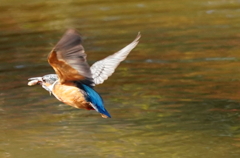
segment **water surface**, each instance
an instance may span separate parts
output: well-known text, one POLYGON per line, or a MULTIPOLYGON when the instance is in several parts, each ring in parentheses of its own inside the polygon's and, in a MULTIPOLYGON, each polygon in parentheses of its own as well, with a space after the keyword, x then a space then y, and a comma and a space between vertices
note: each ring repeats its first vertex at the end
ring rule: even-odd
POLYGON ((58 158, 101 157, 162 158, 240 158, 240 98, 239 67, 240 49, 239 40, 240 16, 240 4, 239 0, 223 1, 219 0, 205 1, 176 0, 148 1, 136 0, 132 1, 62 0, 58 1, 2 0, 0 6, 0 157, 7 158, 41 158, 45 157, 58 158), (139 44, 111 77, 103 84, 95 87, 104 99, 106 107, 113 117, 112 119, 102 119, 98 113, 91 111, 75 109, 61 103, 39 86, 27 87, 27 79, 31 77, 40 76, 54 72, 47 62, 47 55, 67 28, 75 28, 83 35, 85 49, 88 55, 88 60, 91 64, 119 50, 132 41, 140 30, 142 37, 139 44))

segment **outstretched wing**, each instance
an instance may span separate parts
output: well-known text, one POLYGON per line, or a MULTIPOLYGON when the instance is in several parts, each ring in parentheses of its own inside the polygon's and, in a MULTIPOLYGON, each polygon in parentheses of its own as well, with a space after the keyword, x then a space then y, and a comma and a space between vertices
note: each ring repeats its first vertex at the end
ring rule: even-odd
POLYGON ((130 52, 138 43, 141 36, 139 32, 137 36, 135 39, 135 40, 125 47, 119 51, 95 63, 90 67, 91 71, 94 82, 96 85, 99 84, 103 83, 108 77, 112 75, 116 68, 120 63, 120 62, 124 60, 130 52))
POLYGON ((93 84, 92 74, 91 73, 90 68, 86 60, 86 55, 83 47, 82 44, 81 46, 82 40, 80 36, 75 30, 71 29, 70 28, 63 36, 50 53, 48 59, 49 64, 52 66, 59 78, 61 83, 65 83, 71 81, 83 81, 88 83, 89 85, 93 84))

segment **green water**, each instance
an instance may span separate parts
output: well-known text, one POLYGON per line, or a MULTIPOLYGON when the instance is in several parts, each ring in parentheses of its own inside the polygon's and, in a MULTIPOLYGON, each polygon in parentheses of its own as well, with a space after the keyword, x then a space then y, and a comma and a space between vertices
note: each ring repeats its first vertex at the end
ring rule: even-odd
POLYGON ((239 80, 240 52, 240 0, 203 0, 199 1, 183 0, 152 0, 148 1, 138 0, 126 1, 78 0, 52 0, 48 1, 32 0, 1 0, 0 5, 0 158, 145 158, 240 158, 240 84, 239 80), (91 64, 119 50, 131 42, 140 30, 142 37, 139 44, 111 77, 96 89, 104 99, 106 107, 113 117, 112 119, 102 119, 98 113, 91 111, 75 109, 60 102, 39 86, 27 87, 27 79, 31 77, 40 76, 54 72, 47 62, 47 55, 60 38, 67 28, 75 28, 83 35, 85 49, 91 64))

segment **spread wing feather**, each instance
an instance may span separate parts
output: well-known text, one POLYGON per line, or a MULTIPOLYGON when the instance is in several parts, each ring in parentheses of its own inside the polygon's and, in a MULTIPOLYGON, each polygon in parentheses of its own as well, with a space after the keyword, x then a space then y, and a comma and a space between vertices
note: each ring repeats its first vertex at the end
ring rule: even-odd
POLYGON ((135 39, 135 40, 125 47, 119 51, 95 63, 90 67, 91 71, 94 82, 96 85, 99 84, 103 83, 108 77, 112 75, 116 68, 120 63, 120 62, 124 60, 130 52, 138 43, 141 36, 139 32, 137 36, 135 39))
POLYGON ((49 64, 52 66, 59 78, 61 83, 65 83, 71 81, 80 81, 85 82, 89 85, 93 84, 92 74, 91 73, 90 68, 86 60, 86 55, 83 46, 81 45, 82 41, 80 36, 75 30, 69 29, 63 36, 50 53, 48 59, 49 64))

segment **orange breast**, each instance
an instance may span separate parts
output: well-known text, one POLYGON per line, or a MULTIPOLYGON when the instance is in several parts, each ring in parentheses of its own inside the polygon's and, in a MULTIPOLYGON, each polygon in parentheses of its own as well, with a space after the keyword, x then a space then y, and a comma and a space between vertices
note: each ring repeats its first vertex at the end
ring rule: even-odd
POLYGON ((77 108, 81 108, 91 110, 93 110, 92 106, 86 101, 84 95, 84 91, 75 86, 73 83, 64 84, 56 83, 54 87, 53 92, 56 97, 57 98, 64 103, 74 107, 77 108))

